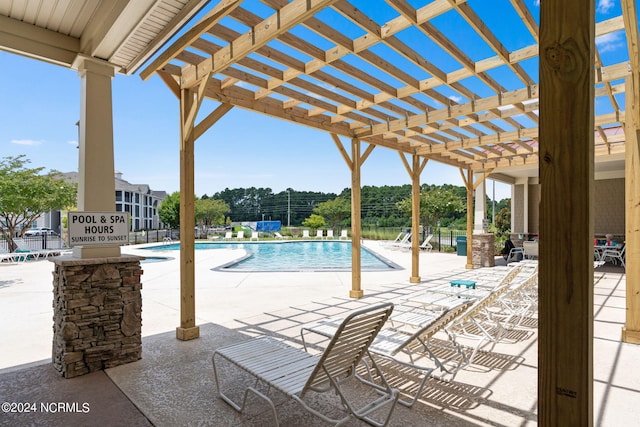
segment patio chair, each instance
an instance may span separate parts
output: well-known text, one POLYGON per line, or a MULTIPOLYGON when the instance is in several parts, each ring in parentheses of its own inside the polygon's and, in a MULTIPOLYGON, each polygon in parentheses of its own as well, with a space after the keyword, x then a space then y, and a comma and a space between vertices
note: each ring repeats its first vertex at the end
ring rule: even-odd
POLYGON ((623 268, 626 268, 625 263, 625 254, 626 244, 621 247, 613 247, 609 249, 603 249, 601 257, 601 261, 605 262, 610 261, 615 264, 619 261, 623 268))
POLYGON ((304 239, 308 239, 310 238, 309 231, 310 230, 303 230, 302 238, 304 239))
POLYGON ((46 251, 36 249, 32 249, 29 245, 24 239, 20 238, 14 238, 13 241, 17 245, 17 249, 13 253, 23 258, 24 261, 30 258, 37 259, 41 256, 46 256, 46 251))
POLYGON ((289 236, 284 236, 280 233, 279 232, 275 232, 274 234, 275 238, 279 240, 288 239, 291 237, 289 236))
POLYGON ((301 349, 290 346, 271 337, 254 338, 248 341, 215 350, 212 358, 215 381, 219 396, 236 410, 242 412, 245 406, 249 391, 265 401, 270 405, 277 427, 278 423, 277 413, 274 403, 267 395, 256 389, 258 383, 265 383, 268 387, 279 391, 299 403, 307 410, 326 421, 338 425, 347 421, 353 416, 372 425, 381 427, 387 425, 398 400, 398 390, 386 385, 380 396, 381 387, 376 387, 376 399, 357 409, 344 393, 343 383, 350 378, 355 378, 356 368, 376 336, 393 310, 393 304, 385 303, 353 312, 340 324, 323 353, 319 355, 313 355, 301 349), (232 400, 220 387, 218 364, 219 360, 223 360, 249 374, 256 379, 255 386, 250 386, 245 389, 243 398, 240 404, 232 400), (347 413, 344 417, 337 419, 331 418, 312 405, 309 392, 338 394, 342 407, 347 413), (369 417, 371 413, 390 404, 386 419, 379 422, 369 417))
POLYGON ((4 249, 0 249, 0 262, 7 261, 11 263, 15 263, 22 259, 22 260, 26 259, 26 255, 23 253, 9 252, 4 249))
POLYGON ((400 241, 396 243, 397 242, 392 243, 392 246, 395 247, 405 248, 410 246, 411 244, 411 240, 412 234, 413 233, 409 232, 404 235, 400 241))
POLYGON ((232 239, 232 235, 233 235, 232 231, 229 231, 225 233, 224 239, 227 240, 228 240, 232 239))
POLYGON ((333 229, 329 229, 327 230, 326 239, 329 240, 333 240, 334 238, 334 234, 333 229))
POLYGON ((499 305, 496 312, 493 316, 494 319, 501 318, 500 322, 505 330, 520 326, 525 318, 527 318, 537 312, 538 304, 538 292, 537 288, 538 280, 538 275, 537 270, 523 281, 510 288, 498 301, 499 305))
POLYGON ((250 239, 250 241, 254 240, 258 241, 259 239, 259 233, 255 231, 252 231, 250 239))
POLYGON ((344 229, 340 231, 342 232, 341 233, 339 239, 342 240, 347 240, 349 239, 348 234, 348 230, 344 229))
MULTIPOLYGON (((472 302, 468 300, 459 299, 444 311, 433 311, 412 307, 395 306, 395 311, 368 349, 372 355, 388 359, 403 366, 416 370, 422 375, 418 386, 410 400, 399 398, 398 402, 407 407, 412 407, 417 401, 428 379, 436 369, 450 375, 449 379, 453 379, 461 366, 466 366, 464 353, 461 347, 454 342, 446 359, 439 357, 432 349, 430 341, 435 334, 443 330, 445 326, 471 306, 472 302)), ((313 333, 329 338, 334 334, 340 323, 340 318, 326 319, 301 327, 301 338, 306 351, 307 347, 305 332, 313 333)), ((365 366, 367 378, 358 377, 364 382, 374 387, 380 387, 375 381, 368 364, 363 360, 365 366)), ((370 354, 369 359, 373 361, 370 354)))
POLYGON ((316 234, 315 239, 321 239, 321 241, 324 237, 323 232, 324 231, 320 229, 318 230, 317 230, 316 234))
POLYGON ((433 247, 430 243, 430 241, 433 237, 433 234, 429 234, 422 243, 419 247, 422 250, 432 251, 433 247))
POLYGON ((507 330, 501 321, 495 317, 491 311, 491 307, 500 304, 499 300, 508 292, 511 287, 511 283, 506 283, 494 289, 483 297, 475 301, 473 305, 464 313, 449 324, 444 330, 452 343, 461 344, 457 338, 468 338, 477 342, 470 356, 466 357, 466 366, 472 363, 478 351, 486 345, 491 343, 490 352, 505 334, 507 330))
POLYGON ((241 230, 239 231, 238 231, 236 236, 236 240, 244 240, 245 236, 244 238, 244 232, 245 231, 241 230))

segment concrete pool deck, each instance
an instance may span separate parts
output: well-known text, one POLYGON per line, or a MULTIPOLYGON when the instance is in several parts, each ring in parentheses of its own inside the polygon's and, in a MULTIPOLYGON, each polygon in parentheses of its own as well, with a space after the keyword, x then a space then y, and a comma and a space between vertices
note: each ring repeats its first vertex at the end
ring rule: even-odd
MULTIPOLYGON (((179 425, 242 426, 271 425, 270 415, 261 403, 251 405, 247 414, 239 415, 215 396, 210 359, 215 348, 261 334, 273 335, 299 347, 299 332, 301 324, 326 316, 338 315, 359 306, 389 299, 468 275, 471 271, 463 269, 467 259, 454 254, 424 253, 420 257, 422 284, 409 284, 411 254, 405 250, 391 249, 377 242, 365 242, 370 248, 406 268, 397 271, 361 273, 365 298, 358 300, 349 299, 351 272, 249 273, 213 271, 214 267, 239 256, 232 250, 196 252, 196 314, 202 337, 187 343, 175 340, 175 329, 179 322, 179 254, 175 251, 173 260, 143 264, 143 360, 70 380, 57 377, 51 366, 52 316, 52 262, 44 261, 0 265, 0 310, 5 320, 0 328, 0 397, 3 402, 87 402, 91 407, 89 413, 23 414, 0 414, 0 425, 32 424, 39 425, 140 425, 172 426, 179 425)), ((537 421, 537 331, 532 328, 530 337, 514 344, 500 344, 449 383, 431 379, 419 403, 412 409, 397 407, 390 426, 449 425, 535 425, 537 421)), ((594 306, 594 424, 601 426, 631 425, 637 421, 635 406, 640 397, 640 371, 636 368, 640 347, 620 342, 620 330, 624 322, 625 274, 596 271, 594 306)), ((279 399, 278 412, 283 426, 319 426, 325 423, 301 410, 299 406, 279 399)), ((144 251, 129 245, 122 253, 163 256, 167 253, 144 251)), ((347 425, 365 425, 354 420, 347 425)))

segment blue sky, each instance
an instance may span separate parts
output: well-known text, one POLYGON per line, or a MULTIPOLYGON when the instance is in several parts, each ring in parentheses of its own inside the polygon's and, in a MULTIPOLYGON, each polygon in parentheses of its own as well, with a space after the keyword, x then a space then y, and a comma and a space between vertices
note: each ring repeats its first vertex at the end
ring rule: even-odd
MULTIPOLYGON (((337 193, 350 186, 350 173, 329 134, 237 108, 232 110, 198 140, 195 147, 196 166, 195 187, 196 195, 211 194, 226 188, 251 187, 267 187, 277 192, 287 189, 332 192, 337 193)), ((3 71, 0 80, 0 157, 26 155, 32 166, 58 170, 64 172, 77 170, 77 125, 80 102, 80 79, 75 71, 0 51, 0 66, 3 71)), ((113 104, 115 168, 123 173, 123 178, 132 183, 150 185, 153 190, 179 191, 179 102, 156 75, 143 83, 138 75, 128 76, 117 75, 113 80, 113 104)), ((410 179, 397 153, 378 146, 364 164, 362 171, 362 185, 400 185, 410 183, 410 179)), ((420 178, 423 183, 463 185, 459 171, 455 168, 430 161, 420 178)), ((614 34, 598 42, 603 56, 627 48, 624 41, 614 34)), ((598 0, 598 14, 610 17, 620 15, 619 1, 598 0)), ((496 186, 496 199, 510 197, 510 188, 499 182, 496 186)), ((514 46, 506 46, 510 51, 520 45, 532 45, 532 40, 514 40, 514 46)), ((477 12, 485 19, 486 8, 479 7, 477 12)), ((494 33, 502 30, 494 18, 494 33)), ((487 194, 491 196, 492 184, 489 180, 487 194)), ((483 52, 475 60, 490 56, 483 52)), ((472 5, 482 5, 483 0, 472 5)))

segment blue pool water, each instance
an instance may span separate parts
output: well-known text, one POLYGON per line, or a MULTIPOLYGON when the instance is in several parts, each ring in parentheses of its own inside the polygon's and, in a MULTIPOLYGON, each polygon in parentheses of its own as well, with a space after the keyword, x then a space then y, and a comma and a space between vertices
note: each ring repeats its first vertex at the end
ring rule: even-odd
MULTIPOLYGON (((285 242, 280 241, 276 242, 195 242, 195 250, 206 250, 226 248, 231 249, 244 249, 250 254, 247 258, 235 261, 219 268, 226 271, 334 271, 351 270, 351 250, 352 246, 350 242, 330 241, 293 241, 285 242)), ((362 247, 361 254, 361 267, 363 271, 389 270, 399 268, 396 264, 362 247)), ((179 250, 179 244, 171 244, 145 248, 156 250, 179 250)))

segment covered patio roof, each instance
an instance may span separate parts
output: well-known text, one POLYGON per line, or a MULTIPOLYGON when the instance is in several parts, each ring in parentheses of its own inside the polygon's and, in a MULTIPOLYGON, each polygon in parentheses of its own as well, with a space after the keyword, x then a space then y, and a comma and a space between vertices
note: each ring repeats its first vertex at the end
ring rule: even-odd
MULTIPOLYGON (((178 94, 178 86, 191 87, 206 79, 205 99, 240 107, 368 143, 419 156, 461 168, 482 171, 496 168, 538 164, 539 109, 538 90, 538 7, 522 0, 502 0, 495 2, 452 0, 302 1, 272 0, 226 0, 217 2, 209 12, 140 73, 144 80, 157 72, 178 94)), ((624 153, 624 81, 639 65, 630 59, 637 50, 638 24, 633 0, 622 0, 623 15, 596 22, 596 37, 600 48, 595 55, 596 77, 595 156, 600 160, 624 153), (615 40, 616 48, 612 53, 610 40, 615 40)), ((205 120, 197 133, 201 134, 207 127, 205 120)))

